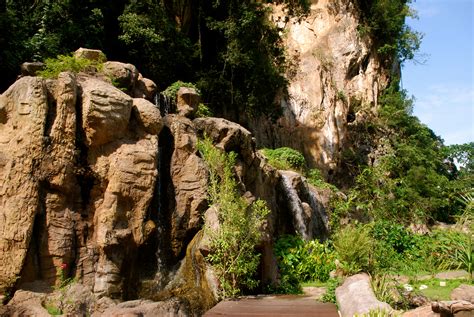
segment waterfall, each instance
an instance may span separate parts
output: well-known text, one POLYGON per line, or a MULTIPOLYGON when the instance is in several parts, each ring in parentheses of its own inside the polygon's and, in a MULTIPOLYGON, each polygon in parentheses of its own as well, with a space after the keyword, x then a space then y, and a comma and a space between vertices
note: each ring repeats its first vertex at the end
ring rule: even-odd
POLYGON ((170 113, 172 104, 172 99, 167 96, 161 92, 160 92, 156 94, 155 95, 154 99, 155 105, 160 110, 161 116, 165 116, 170 113))
POLYGON ((307 227, 303 217, 304 213, 302 203, 295 188, 293 188, 291 180, 288 176, 283 173, 281 173, 282 178, 282 182, 289 202, 289 206, 291 211, 293 215, 293 219, 294 227, 304 240, 309 240, 309 237, 307 227))

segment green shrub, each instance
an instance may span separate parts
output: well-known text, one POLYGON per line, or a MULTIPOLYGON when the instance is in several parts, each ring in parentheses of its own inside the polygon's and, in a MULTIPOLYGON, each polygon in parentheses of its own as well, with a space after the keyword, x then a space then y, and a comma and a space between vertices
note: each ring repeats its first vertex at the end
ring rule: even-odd
POLYGON ((208 190, 209 201, 218 211, 219 228, 215 230, 205 226, 205 232, 209 236, 211 253, 207 257, 217 274, 222 290, 222 297, 233 297, 240 294, 245 290, 253 289, 259 284, 255 277, 259 262, 260 255, 254 250, 261 238, 261 228, 269 211, 264 201, 260 200, 255 201, 251 206, 239 194, 236 181, 233 174, 233 169, 235 164, 236 154, 232 152, 228 154, 214 146, 209 138, 205 138, 198 143, 198 147, 201 154, 208 166, 210 174, 208 190))
POLYGON ((463 269, 470 273, 472 279, 472 274, 474 266, 474 246, 472 233, 466 233, 454 230, 436 230, 431 234, 432 244, 430 250, 436 266, 441 270, 452 269, 463 269))
POLYGON ((47 58, 45 61, 45 66, 44 70, 38 72, 38 75, 45 78, 56 78, 61 72, 68 71, 75 73, 90 70, 101 71, 105 57, 99 61, 96 61, 84 58, 77 58, 71 55, 58 55, 57 58, 47 58))
POLYGON ((374 248, 376 243, 370 235, 371 226, 365 225, 360 225, 358 226, 347 226, 335 234, 333 244, 338 257, 341 262, 343 271, 347 274, 354 274, 363 271, 370 272, 374 267, 374 248))
POLYGON ((211 117, 213 116, 213 112, 211 110, 208 106, 202 103, 199 103, 198 108, 196 112, 195 116, 199 118, 200 117, 211 117))
POLYGON ((384 220, 382 220, 374 223, 371 233, 376 240, 383 241, 390 247, 399 253, 402 253, 408 250, 413 249, 416 245, 415 239, 413 234, 406 229, 403 225, 384 220))
POLYGON ((322 297, 321 299, 323 302, 327 302, 336 304, 336 296, 335 292, 337 287, 341 284, 341 280, 339 279, 334 279, 332 278, 328 280, 326 292, 322 297))
POLYGON ((285 147, 274 149, 270 149, 266 148, 262 150, 263 155, 267 158, 270 164, 274 167, 278 169, 285 170, 294 170, 301 171, 305 166, 305 159, 303 155, 299 152, 291 148, 285 147))
POLYGON ((378 274, 371 276, 371 286, 377 299, 383 302, 389 303, 392 307, 395 303, 394 293, 396 295, 396 284, 395 280, 391 278, 386 274, 378 274))
POLYGON ((306 179, 307 177, 307 182, 314 186, 318 188, 325 188, 330 189, 335 192, 338 191, 337 187, 331 184, 326 182, 323 177, 320 170, 318 169, 310 169, 305 173, 306 179))
POLYGON ((308 241, 304 241, 300 236, 284 235, 277 240, 275 244, 274 251, 277 258, 280 277, 280 283, 273 292, 286 293, 301 293, 301 282, 317 281, 326 282, 330 276, 330 272, 336 268, 335 263, 336 256, 333 250, 329 247, 328 243, 321 243, 316 240, 308 241))
POLYGON ((191 88, 195 89, 198 94, 200 94, 200 92, 198 88, 192 83, 184 82, 180 81, 176 81, 164 90, 162 93, 165 96, 170 100, 175 103, 177 97, 177 93, 181 87, 191 88))

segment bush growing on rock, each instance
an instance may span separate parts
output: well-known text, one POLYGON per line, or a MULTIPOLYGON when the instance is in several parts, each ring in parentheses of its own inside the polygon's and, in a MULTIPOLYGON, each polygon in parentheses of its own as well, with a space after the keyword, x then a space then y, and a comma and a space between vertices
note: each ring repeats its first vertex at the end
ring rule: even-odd
POLYGON ((207 257, 217 273, 222 291, 222 298, 237 296, 246 290, 254 289, 259 283, 255 276, 259 263, 260 255, 254 250, 261 240, 261 230, 269 211, 264 201, 258 199, 250 205, 238 192, 237 183, 233 174, 236 156, 234 152, 227 153, 215 147, 209 138, 205 138, 198 143, 199 151, 209 167, 210 179, 208 190, 210 206, 215 206, 218 211, 218 228, 205 227, 205 231, 209 237, 211 253, 207 257))
POLYGON ((47 58, 45 61, 45 66, 44 70, 38 72, 38 75, 45 78, 57 78, 61 72, 69 71, 74 73, 78 73, 83 71, 90 70, 101 71, 103 64, 103 60, 105 60, 105 54, 103 59, 97 61, 81 57, 76 57, 72 55, 59 55, 55 58, 47 58))
POLYGON ((274 166, 275 168, 283 170, 295 170, 300 171, 304 169, 305 165, 305 159, 303 155, 298 151, 288 147, 283 147, 275 149, 267 149, 269 148, 262 149, 262 153, 268 158, 270 165, 274 166))

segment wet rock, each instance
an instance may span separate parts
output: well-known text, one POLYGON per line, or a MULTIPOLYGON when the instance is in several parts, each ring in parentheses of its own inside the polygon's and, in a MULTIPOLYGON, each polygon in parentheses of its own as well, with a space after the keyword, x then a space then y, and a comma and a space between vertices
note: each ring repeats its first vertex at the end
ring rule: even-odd
POLYGON ((167 149, 172 151, 170 159, 170 173, 172 189, 169 190, 174 193, 174 197, 169 197, 175 201, 170 207, 171 217, 171 245, 175 256, 183 252, 183 243, 192 232, 197 232, 202 223, 202 216, 207 208, 207 184, 208 176, 206 164, 197 154, 197 139, 195 127, 190 120, 180 116, 170 115, 165 118, 165 124, 173 139, 174 149, 167 149))

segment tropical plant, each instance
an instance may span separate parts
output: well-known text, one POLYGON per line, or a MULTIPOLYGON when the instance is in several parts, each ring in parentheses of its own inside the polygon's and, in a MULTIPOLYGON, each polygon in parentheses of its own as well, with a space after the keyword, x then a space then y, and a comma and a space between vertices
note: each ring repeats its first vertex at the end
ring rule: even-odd
POLYGON ((236 156, 233 152, 227 153, 215 147, 209 138, 205 138, 198 143, 199 150, 209 169, 209 180, 208 193, 210 205, 216 207, 219 223, 218 230, 205 226, 205 232, 209 238, 211 251, 207 258, 214 268, 219 279, 222 290, 221 296, 225 298, 239 295, 245 290, 254 289, 258 284, 255 274, 259 264, 260 255, 255 250, 256 245, 260 242, 262 226, 269 211, 264 201, 258 200, 249 205, 245 199, 239 195, 237 185, 233 173, 236 156))
POLYGON ((375 246, 375 241, 370 235, 371 226, 365 225, 354 226, 350 225, 343 228, 335 234, 333 244, 335 250, 342 265, 342 268, 346 274, 353 274, 362 271, 370 272, 374 267, 374 255, 373 251, 375 246))
POLYGON ((274 251, 277 258, 280 277, 279 291, 285 293, 299 293, 301 288, 300 286, 301 282, 316 281, 326 282, 330 276, 330 272, 336 268, 335 263, 336 256, 333 250, 330 248, 328 243, 321 243, 316 240, 305 241, 300 236, 284 235, 277 240, 275 244, 274 251))

